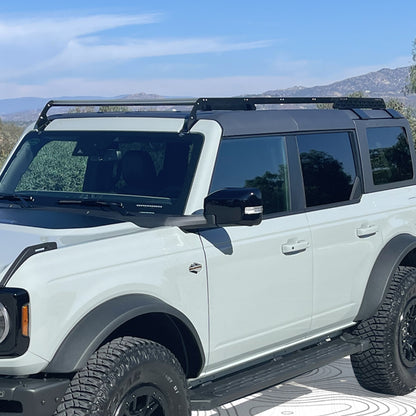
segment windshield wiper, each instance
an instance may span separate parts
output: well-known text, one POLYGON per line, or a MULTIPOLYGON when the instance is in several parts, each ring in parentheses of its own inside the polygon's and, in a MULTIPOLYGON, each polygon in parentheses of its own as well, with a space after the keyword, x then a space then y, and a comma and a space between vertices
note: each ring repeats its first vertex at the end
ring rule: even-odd
POLYGON ((35 202, 33 197, 29 195, 9 194, 0 194, 0 201, 18 202, 21 207, 25 207, 25 208, 33 206, 29 203, 35 202))
POLYGON ((58 204, 63 205, 75 205, 85 207, 90 207, 94 208, 96 207, 100 208, 105 209, 107 208, 111 210, 115 210, 123 215, 129 215, 129 213, 121 202, 115 202, 103 201, 92 199, 85 199, 81 200, 61 200, 57 201, 58 204))

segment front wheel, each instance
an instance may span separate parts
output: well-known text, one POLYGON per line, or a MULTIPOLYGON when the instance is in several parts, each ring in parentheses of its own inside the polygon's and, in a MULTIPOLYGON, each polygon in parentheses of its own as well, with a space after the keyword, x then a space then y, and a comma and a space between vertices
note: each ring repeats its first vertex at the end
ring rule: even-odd
POLYGON ((190 411, 185 378, 181 366, 173 355, 164 347, 156 343, 132 337, 117 338, 100 348, 91 358, 85 367, 75 375, 61 403, 58 407, 55 416, 190 416, 190 411))
POLYGON ((360 323, 355 330, 355 334, 370 340, 370 349, 361 353, 351 355, 351 361, 355 375, 361 386, 369 390, 385 394, 402 395, 409 393, 415 389, 416 385, 416 268, 410 267, 399 267, 395 273, 384 300, 373 317, 360 323))

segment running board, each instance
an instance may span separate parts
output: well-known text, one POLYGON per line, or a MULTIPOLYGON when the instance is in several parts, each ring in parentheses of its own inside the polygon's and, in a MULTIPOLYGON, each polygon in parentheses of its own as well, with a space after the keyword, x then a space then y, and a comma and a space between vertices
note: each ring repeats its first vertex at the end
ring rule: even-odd
POLYGON ((369 342, 349 335, 345 335, 330 341, 325 341, 317 345, 280 356, 258 365, 200 385, 190 389, 190 397, 192 410, 208 410, 261 391, 306 373, 349 355, 363 351, 369 348, 369 342))

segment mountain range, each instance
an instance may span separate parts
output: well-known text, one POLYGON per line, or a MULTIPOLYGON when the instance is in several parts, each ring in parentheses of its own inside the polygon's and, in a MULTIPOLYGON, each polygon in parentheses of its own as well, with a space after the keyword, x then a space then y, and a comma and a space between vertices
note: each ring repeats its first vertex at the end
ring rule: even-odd
POLYGON ((400 67, 402 68, 391 69, 385 68, 378 71, 350 78, 323 86, 305 87, 294 87, 286 89, 274 90, 265 91, 264 95, 279 96, 346 96, 354 92, 361 91, 367 96, 372 97, 381 97, 386 99, 395 98, 399 98, 409 100, 416 98, 413 96, 405 96, 404 91, 409 79, 409 67, 400 67))
MULTIPOLYGON (((407 105, 416 106, 416 94, 404 95, 405 87, 408 82, 409 71, 409 67, 399 67, 401 68, 391 69, 385 68, 378 71, 350 78, 326 85, 310 87, 295 86, 290 88, 269 90, 259 95, 264 96, 290 96, 299 97, 303 96, 307 97, 332 96, 346 96, 355 92, 360 91, 370 97, 381 97, 387 99, 397 98, 401 100, 407 105)), ((4 121, 11 121, 19 123, 23 123, 32 121, 36 119, 40 111, 49 99, 48 98, 26 97, 27 98, 0 99, 0 118, 4 121)), ((136 94, 125 95, 111 98, 138 99, 154 99, 163 97, 152 94, 140 93, 136 94)), ((56 97, 56 99, 97 99, 103 97, 56 97)))

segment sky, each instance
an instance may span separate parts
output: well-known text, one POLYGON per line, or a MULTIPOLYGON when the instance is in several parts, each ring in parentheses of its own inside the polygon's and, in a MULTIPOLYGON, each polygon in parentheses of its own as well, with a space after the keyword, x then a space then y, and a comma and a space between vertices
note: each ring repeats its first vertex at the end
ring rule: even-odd
POLYGON ((128 94, 144 93, 178 97, 259 94, 269 90, 302 86, 309 87, 326 84, 385 68, 395 68, 412 64, 412 46, 416 36, 416 0, 260 0, 151 1, 135 0, 79 0, 63 1, 3 0, 0 4, 0 98, 86 96, 111 97, 128 94))

